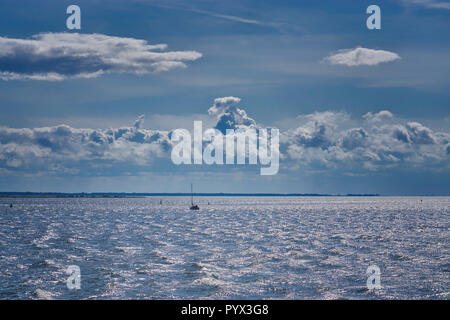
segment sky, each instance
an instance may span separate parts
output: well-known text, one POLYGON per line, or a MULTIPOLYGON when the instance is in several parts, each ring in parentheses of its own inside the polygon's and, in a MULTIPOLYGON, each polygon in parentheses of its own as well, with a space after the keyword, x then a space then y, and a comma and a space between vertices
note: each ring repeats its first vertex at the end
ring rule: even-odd
POLYGON ((3 0, 0 14, 0 191, 73 192, 189 192, 190 182, 200 192, 283 193, 376 193, 384 195, 450 195, 450 112, 450 2, 441 0, 341 1, 171 1, 136 0, 126 1, 47 1, 3 0), (260 176, 260 165, 175 165, 171 159, 173 130, 183 127, 192 132, 194 121, 203 120, 203 128, 220 128, 225 121, 229 129, 248 128, 278 128, 280 133, 280 161, 278 174, 269 176, 260 176), (66 28, 67 7, 72 4, 81 7, 81 31, 66 28), (377 4, 381 10, 381 30, 369 30, 366 25, 368 5, 377 4))

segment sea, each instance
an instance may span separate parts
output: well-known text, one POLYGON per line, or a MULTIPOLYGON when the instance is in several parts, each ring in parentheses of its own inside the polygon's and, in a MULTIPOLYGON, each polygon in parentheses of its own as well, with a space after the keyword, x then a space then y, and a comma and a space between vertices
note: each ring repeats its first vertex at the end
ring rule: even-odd
POLYGON ((243 197, 199 197, 195 199, 201 210, 189 211, 190 197, 102 198, 0 198, 0 299, 445 299, 450 299, 450 197, 243 197))

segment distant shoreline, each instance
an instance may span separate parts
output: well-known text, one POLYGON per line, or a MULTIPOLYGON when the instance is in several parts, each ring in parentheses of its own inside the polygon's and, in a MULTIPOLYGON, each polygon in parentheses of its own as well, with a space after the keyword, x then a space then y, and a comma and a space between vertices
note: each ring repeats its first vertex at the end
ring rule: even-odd
MULTIPOLYGON (((191 193, 56 193, 22 192, 0 192, 0 199, 13 198, 21 199, 30 198, 82 198, 90 199, 89 198, 107 199, 122 198, 135 198, 158 197, 190 197, 191 193)), ((422 195, 391 195, 369 194, 327 194, 305 193, 289 193, 287 194, 279 193, 201 193, 194 193, 195 197, 449 197, 449 195, 438 195, 434 194, 422 195)))
MULTIPOLYGON (((0 198, 134 198, 157 197, 183 197, 190 196, 190 193, 58 193, 20 192, 0 192, 0 198)), ((195 193, 195 196, 200 197, 221 197, 219 196, 228 197, 377 197, 381 195, 377 194, 336 194, 296 193, 280 194, 282 193, 195 193)))

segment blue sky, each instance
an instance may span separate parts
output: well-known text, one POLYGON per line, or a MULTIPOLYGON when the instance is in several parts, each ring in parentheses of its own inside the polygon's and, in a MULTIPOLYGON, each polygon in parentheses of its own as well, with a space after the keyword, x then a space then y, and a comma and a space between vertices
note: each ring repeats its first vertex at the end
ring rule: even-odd
POLYGON ((450 59, 450 3, 437 0, 339 1, 77 1, 82 13, 80 36, 67 37, 75 32, 66 29, 66 9, 73 1, 2 1, 0 13, 0 71, 3 75, 0 85, 0 191, 184 192, 194 182, 199 192, 283 192, 414 194, 450 194, 450 59), (238 110, 242 110, 261 127, 278 127, 282 135, 280 170, 278 175, 269 177, 259 176, 259 166, 174 166, 167 155, 166 134, 176 128, 191 128, 195 119, 214 126, 218 119, 207 114, 217 97, 239 97, 238 110), (381 6, 382 30, 366 29, 366 9, 371 3, 381 6), (56 57, 51 49, 44 54, 39 51, 46 46, 61 46, 61 41, 70 41, 69 54, 56 57), (134 48, 117 57, 113 36, 134 48), (155 51, 161 57, 141 65, 141 55, 147 54, 147 50, 155 51), (135 139, 140 134, 152 139, 157 134, 161 135, 156 145, 135 139), (120 127, 128 127, 127 142, 121 141, 117 134, 120 127), (348 64, 352 53, 364 57, 355 67, 348 64), (344 63, 335 63, 334 57, 343 52, 344 63), (133 124, 141 114, 146 118, 137 128, 133 124), (146 45, 167 44, 164 48, 147 49, 146 45), (22 46, 22 40, 32 40, 30 49, 22 46), (98 142, 98 135, 107 140, 107 148, 98 142), (311 144, 318 136, 324 145, 311 144), (113 133, 114 141, 108 141, 110 127, 113 133), (371 65, 374 56, 382 61, 371 65), (87 45, 80 49, 72 43, 87 45), (83 59, 83 50, 90 53, 83 59))

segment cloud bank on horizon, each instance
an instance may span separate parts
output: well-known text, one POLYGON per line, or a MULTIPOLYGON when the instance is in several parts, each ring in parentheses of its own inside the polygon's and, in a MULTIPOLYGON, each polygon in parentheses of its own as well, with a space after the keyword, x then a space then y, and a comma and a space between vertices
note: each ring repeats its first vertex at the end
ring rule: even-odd
MULTIPOLYGON (((450 166, 450 132, 441 132, 427 127, 419 123, 398 118, 387 109, 373 113, 369 112, 358 119, 352 119, 348 113, 331 111, 299 115, 295 119, 297 125, 280 133, 280 170, 289 171, 341 170, 350 174, 358 174, 397 167, 409 167, 419 170, 447 170, 450 166)), ((16 128, 0 127, 0 171, 4 174, 33 174, 40 173, 77 175, 81 170, 95 172, 100 165, 107 174, 114 174, 118 167, 134 165, 138 168, 133 174, 138 175, 140 170, 145 168, 163 172, 173 166, 170 160, 171 143, 170 136, 172 131, 152 130, 143 128, 144 116, 140 116, 132 126, 108 129, 74 128, 63 124, 51 127, 33 128, 16 128)), ((237 106, 241 99, 234 97, 215 98, 214 104, 209 110, 209 115, 215 119, 215 128, 219 130, 260 127, 255 120, 249 117, 244 109, 237 106)), ((207 171, 208 165, 202 169, 207 171)))
POLYGON ((144 74, 154 72, 168 71, 173 69, 186 67, 185 62, 199 59, 203 55, 196 51, 163 51, 167 49, 167 44, 149 44, 144 40, 96 34, 62 33, 42 33, 33 36, 29 39, 20 39, 0 37, 0 80, 18 80, 22 79, 37 80, 58 81, 70 78, 94 78, 106 73, 121 73, 144 74))

